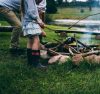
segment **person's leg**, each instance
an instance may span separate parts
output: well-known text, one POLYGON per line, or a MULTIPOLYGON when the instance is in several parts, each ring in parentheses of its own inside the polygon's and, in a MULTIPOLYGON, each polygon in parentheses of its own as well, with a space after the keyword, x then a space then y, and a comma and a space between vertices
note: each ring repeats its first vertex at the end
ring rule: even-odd
POLYGON ((34 67, 43 68, 44 69, 48 67, 44 66, 45 65, 40 62, 40 45, 39 36, 35 36, 34 39, 32 47, 32 58, 34 67))
POLYGON ((39 50, 40 40, 39 42, 39 37, 38 36, 34 36, 33 40, 32 49, 33 50, 39 50))
POLYGON ((28 65, 33 65, 32 56, 32 49, 33 39, 28 38, 27 47, 27 59, 28 65))
POLYGON ((33 40, 32 49, 32 58, 33 66, 36 67, 37 67, 40 62, 40 49, 39 51, 40 45, 39 47, 40 43, 39 38, 38 36, 34 36, 33 40))
POLYGON ((41 64, 40 61, 40 44, 39 37, 37 36, 32 37, 34 38, 28 38, 27 47, 27 57, 28 65, 32 65, 34 67, 43 68, 47 68, 47 67, 41 64))
POLYGON ((12 32, 11 39, 10 49, 11 48, 19 48, 19 42, 20 34, 22 30, 21 27, 21 23, 19 19, 13 11, 10 11, 8 16, 9 16, 8 22, 13 26, 14 26, 14 28, 12 32))
POLYGON ((14 12, 6 8, 1 8, 0 12, 3 16, 8 22, 9 23, 13 26, 14 26, 14 28, 12 32, 11 39, 10 49, 11 48, 18 48, 19 46, 19 37, 21 29, 21 23, 19 19, 14 12))
POLYGON ((28 65, 32 65, 33 67, 37 67, 39 63, 40 57, 39 43, 39 37, 37 36, 33 36, 35 37, 28 38, 27 47, 27 55, 28 65))

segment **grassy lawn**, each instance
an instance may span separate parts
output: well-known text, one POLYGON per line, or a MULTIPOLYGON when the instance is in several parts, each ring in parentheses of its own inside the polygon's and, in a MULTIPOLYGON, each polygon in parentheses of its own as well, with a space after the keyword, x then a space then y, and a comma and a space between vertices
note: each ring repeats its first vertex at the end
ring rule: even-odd
MULTIPOLYGON (((51 16, 53 20, 56 19, 79 19, 84 18, 84 17, 92 14, 99 13, 100 12, 100 8, 93 8, 92 11, 88 11, 90 10, 88 8, 84 8, 83 7, 84 11, 82 14, 80 11, 82 8, 80 7, 76 8, 58 8, 58 12, 55 14, 50 14, 50 18, 51 16)), ((90 19, 100 20, 100 14, 98 15, 92 16, 92 18, 90 19)))
MULTIPOLYGON (((49 65, 46 71, 37 69, 35 68, 30 68, 27 64, 26 54, 18 56, 15 57, 10 55, 9 50, 10 39, 11 33, 0 33, 0 94, 100 94, 100 65, 90 64, 83 62, 77 67, 73 65, 71 61, 69 61, 64 64, 60 65, 56 64, 52 65, 49 65)), ((47 38, 44 38, 44 40, 49 41, 54 41, 54 39, 58 39, 59 37, 53 32, 47 29, 44 30, 47 32, 47 38)), ((22 36, 20 40, 21 48, 25 48, 26 46, 26 38, 22 38, 22 36)), ((67 28, 60 27, 54 26, 49 26, 49 28, 56 29, 60 28, 67 29, 67 28)), ((93 42, 95 42, 100 43, 100 40, 93 40, 93 42)), ((79 38, 82 36, 78 35, 76 36, 79 38)), ((73 36, 72 34, 68 34, 69 36, 73 36)), ((7 23, 3 22, 3 26, 4 25, 7 23)), ((71 10, 69 14, 71 15, 71 10)), ((73 11, 72 14, 73 15, 74 15, 73 11)), ((88 11, 87 9, 86 11, 88 11)), ((78 15, 77 17, 79 17, 78 15)), ((57 15, 56 16, 57 18, 57 15)), ((93 37, 94 39, 94 36, 93 37)))
MULTIPOLYGON (((54 64, 56 65, 49 65, 47 70, 46 71, 38 70, 40 69, 31 68, 28 66, 27 65, 26 54, 16 57, 12 57, 9 52, 9 49, 8 49, 10 41, 10 33, 0 33, 0 94, 100 94, 100 65, 91 65, 87 63, 83 63, 78 67, 74 67, 74 66, 71 61, 67 62, 66 63, 66 64, 60 65, 54 64)), ((54 38, 58 38, 58 36, 54 33, 51 32, 47 30, 46 31, 49 35, 47 39, 45 40, 54 41, 54 38)), ((25 47, 26 45, 26 38, 21 38, 20 45, 21 43, 21 47, 25 47)))

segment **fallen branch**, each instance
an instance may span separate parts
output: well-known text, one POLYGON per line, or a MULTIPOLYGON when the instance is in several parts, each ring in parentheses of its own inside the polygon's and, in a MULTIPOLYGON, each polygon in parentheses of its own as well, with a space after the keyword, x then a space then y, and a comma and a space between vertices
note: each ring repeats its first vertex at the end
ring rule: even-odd
MULTIPOLYGON (((93 54, 100 54, 100 50, 96 50, 98 51, 88 52, 89 53, 76 54, 72 57, 72 60, 75 65, 79 65, 79 63, 85 59, 86 59, 87 55, 90 59, 89 55, 90 56, 91 55, 92 57, 92 54, 94 58, 95 55, 93 54)), ((95 61, 93 57, 91 60, 94 61, 95 61)), ((98 57, 97 55, 96 57, 98 57)))
POLYGON ((96 13, 94 14, 88 15, 82 18, 67 28, 70 29, 71 29, 71 28, 82 20, 83 20, 91 16, 97 15, 100 14, 100 13, 96 13))
POLYGON ((87 52, 89 53, 84 53, 83 52, 82 57, 84 57, 94 54, 100 54, 100 50, 96 50, 98 51, 87 52))
POLYGON ((79 52, 74 48, 70 46, 69 46, 75 53, 79 54, 81 52, 79 52))
POLYGON ((58 52, 55 51, 51 49, 46 50, 48 51, 48 54, 52 54, 53 56, 56 55, 66 55, 71 56, 71 53, 58 52))
POLYGON ((77 42, 88 49, 92 50, 91 49, 91 47, 86 45, 78 40, 77 41, 77 42))
POLYGON ((0 26, 0 32, 12 32, 12 31, 14 27, 10 26, 0 26))
POLYGON ((100 32, 95 32, 87 31, 83 31, 79 30, 81 31, 75 30, 60 30, 56 29, 55 32, 56 33, 66 32, 67 33, 74 33, 85 34, 98 35, 100 35, 100 32))
POLYGON ((73 57, 74 54, 69 46, 69 52, 73 57))
POLYGON ((61 54, 51 49, 47 49, 48 54, 57 55, 61 55, 61 54))

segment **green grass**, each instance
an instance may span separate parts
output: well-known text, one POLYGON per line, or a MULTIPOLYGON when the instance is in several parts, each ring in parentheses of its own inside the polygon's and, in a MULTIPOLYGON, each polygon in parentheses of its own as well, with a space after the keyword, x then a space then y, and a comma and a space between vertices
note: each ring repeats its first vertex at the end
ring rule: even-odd
POLYGON ((100 66, 96 65, 91 65, 87 63, 85 65, 84 63, 82 64, 78 67, 74 67, 71 61, 67 62, 65 63, 67 64, 60 65, 54 64, 56 65, 49 65, 48 69, 46 71, 42 71, 38 69, 28 67, 26 63, 26 56, 12 57, 9 55, 8 51, 4 50, 0 50, 0 58, 0 94, 100 94, 100 70, 100 66))
MULTIPOLYGON (((47 25, 46 25, 49 29, 46 28, 45 30, 47 31, 46 34, 47 32, 47 37, 44 39, 48 41, 52 41, 52 42, 56 40, 54 39, 66 39, 63 37, 58 36, 55 32, 54 34, 54 31, 52 31, 57 29, 62 30, 68 30, 68 27, 61 26, 47 25), (52 30, 48 30, 51 29, 52 29, 52 30)), ((75 34, 76 38, 80 40, 82 37, 82 42, 87 44, 88 43, 84 42, 84 38, 86 41, 86 37, 87 39, 91 37, 92 38, 88 41, 92 44, 100 44, 100 40, 96 40, 95 38, 96 36, 95 35, 91 35, 91 36, 87 34, 76 34, 76 36, 75 34)), ((68 34, 67 32, 67 36, 70 37, 74 37, 74 33, 71 34, 71 33, 68 34)), ((74 28, 70 29, 70 30, 74 30, 77 28, 72 27, 74 28)))
MULTIPOLYGON (((45 71, 34 68, 27 66, 27 63, 26 54, 14 57, 10 55, 9 50, 10 39, 11 33, 0 33, 0 94, 100 94, 100 65, 91 64, 84 62, 83 62, 78 66, 74 66, 72 63, 72 61, 69 61, 64 64, 60 65, 56 64, 52 65, 49 65, 47 70, 45 71)), ((44 40, 52 42, 55 40, 53 39, 57 39, 59 38, 53 31, 46 29, 44 30, 47 32, 47 36, 44 40)), ((21 38, 20 40, 21 48, 25 48, 26 46, 27 39, 25 38, 21 38)), ((56 29, 67 29, 67 28, 55 26, 49 26, 49 28, 56 29)), ((97 40, 93 40, 94 44, 95 42, 100 43, 100 41, 97 42, 97 40)), ((81 36, 82 35, 77 35, 77 38, 80 38, 81 36)), ((1 24, 4 25, 8 23, 4 22, 1 24)), ((73 34, 68 34, 69 36, 73 36, 73 34)), ((71 13, 68 14, 72 15, 71 14, 71 13)), ((73 16, 73 11, 72 13, 73 16)), ((71 12, 71 10, 69 11, 71 12)), ((57 15, 56 16, 57 18, 57 15)), ((94 39, 94 36, 93 37, 94 39)))
POLYGON ((0 21, 0 25, 3 26, 8 25, 10 24, 5 21, 0 21))
MULTIPOLYGON (((88 8, 84 8, 83 7, 84 11, 83 13, 80 12, 81 8, 80 7, 76 8, 75 7, 73 8, 58 8, 58 12, 55 14, 50 14, 50 18, 51 16, 53 20, 56 19, 79 19, 84 18, 84 17, 92 14, 99 13, 100 12, 100 8, 93 8, 92 11, 88 11, 90 10, 88 8)), ((100 20, 100 14, 98 15, 92 16, 92 19, 99 20, 100 20)))
MULTIPOLYGON (((38 70, 40 69, 31 68, 28 66, 27 65, 26 54, 20 56, 14 57, 11 56, 8 49, 10 42, 10 33, 0 33, 0 94, 100 94, 100 65, 93 65, 86 63, 83 62, 79 67, 75 67, 72 63, 71 61, 64 63, 66 64, 60 65, 56 64, 52 65, 49 65, 47 70, 46 71, 38 70)), ((46 29, 47 35, 48 35, 46 39, 46 40, 50 41, 54 41, 54 38, 58 39, 58 36, 54 33, 46 29)), ((26 38, 21 38, 20 45, 21 43, 21 47, 25 47, 26 45, 26 38)), ((55 28, 57 27, 50 26, 50 27, 55 28)))
POLYGON ((80 68, 73 68, 73 66, 70 61, 63 65, 53 65, 49 66, 47 70, 45 71, 37 70, 39 69, 29 68, 26 64, 26 59, 23 57, 18 57, 14 58, 10 57, 6 52, 7 55, 3 58, 2 62, 0 62, 0 94, 82 94, 99 94, 100 92, 99 87, 100 89, 100 71, 99 67, 95 66, 87 65, 81 65, 80 68), (5 61, 4 59, 5 57, 5 61))

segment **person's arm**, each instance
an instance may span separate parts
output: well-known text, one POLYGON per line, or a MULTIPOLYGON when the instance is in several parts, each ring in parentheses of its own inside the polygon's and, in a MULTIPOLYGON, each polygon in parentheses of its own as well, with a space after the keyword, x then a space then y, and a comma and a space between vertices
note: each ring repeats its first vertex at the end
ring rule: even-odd
POLYGON ((30 17, 34 20, 36 20, 39 25, 43 28, 44 26, 44 24, 40 18, 39 15, 37 7, 35 0, 25 0, 26 2, 24 3, 26 3, 28 7, 27 12, 30 17))
POLYGON ((46 0, 42 0, 37 6, 40 18, 41 18, 43 22, 46 20, 44 19, 45 17, 46 5, 46 0))
POLYGON ((39 4, 37 4, 38 11, 41 12, 45 12, 46 10, 46 0, 42 0, 39 4))
POLYGON ((39 14, 38 11, 35 0, 25 0, 25 3, 27 7, 27 10, 26 8, 27 12, 26 10, 27 13, 31 19, 32 18, 33 20, 37 20, 35 19, 39 18, 39 14))

